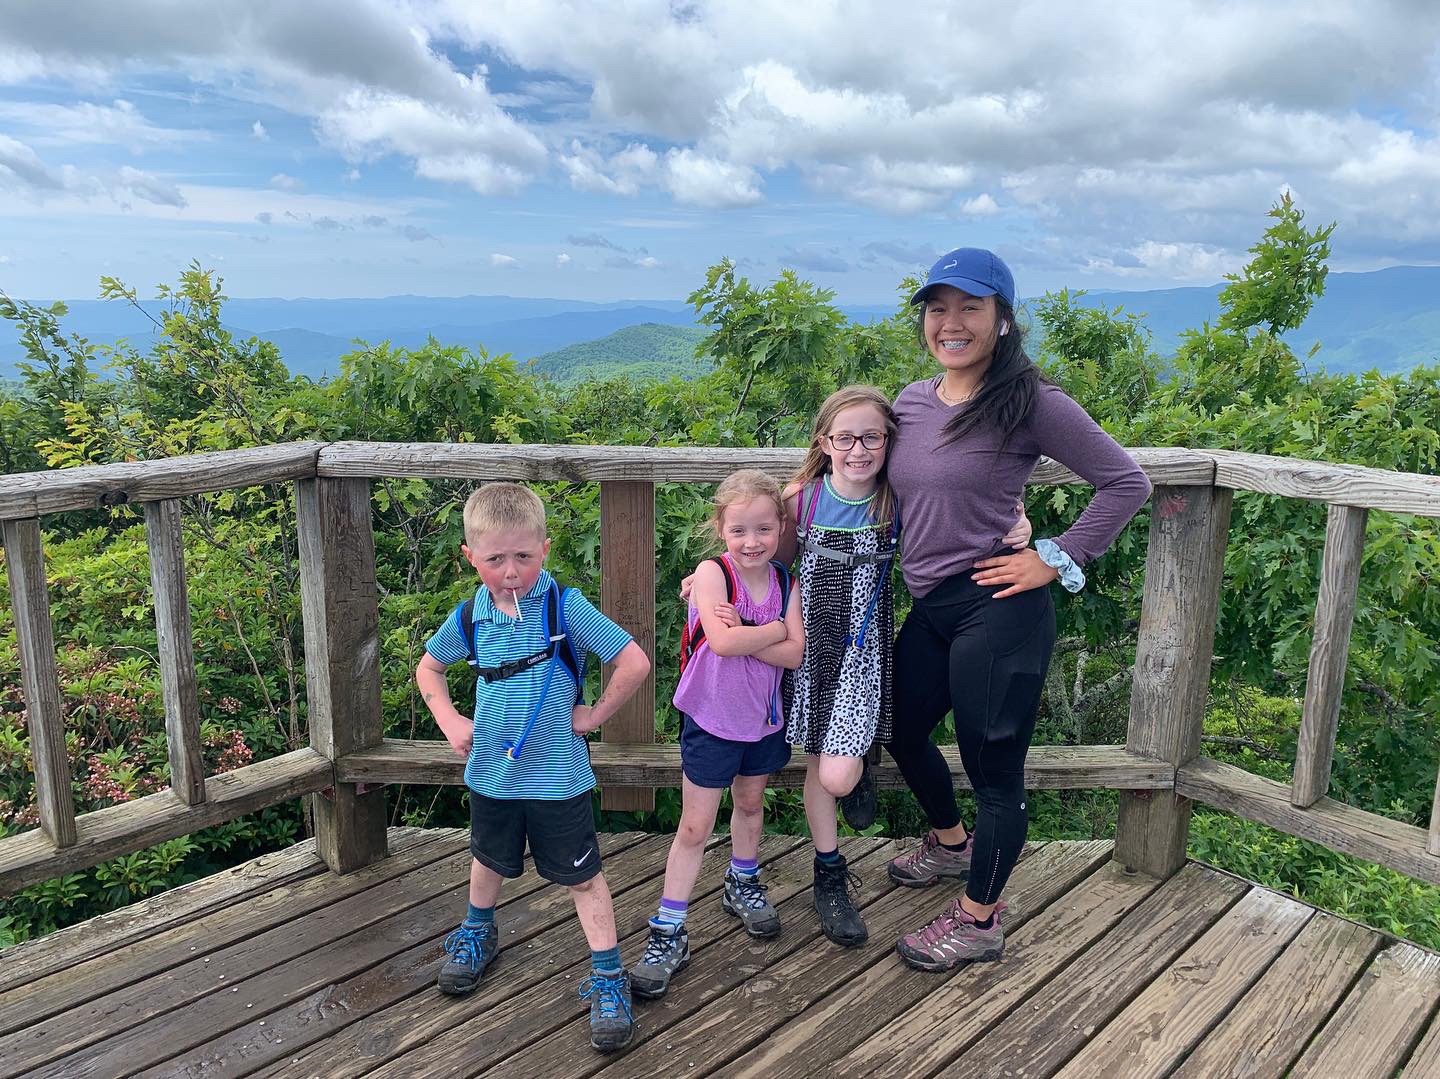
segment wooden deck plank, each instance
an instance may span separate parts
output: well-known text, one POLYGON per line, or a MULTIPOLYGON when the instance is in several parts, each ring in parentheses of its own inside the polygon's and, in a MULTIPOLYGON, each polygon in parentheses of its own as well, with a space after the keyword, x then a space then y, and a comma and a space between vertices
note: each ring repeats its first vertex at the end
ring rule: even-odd
POLYGON ((1432 1021, 1429 1029, 1407 1062, 1404 1070, 1401 1075, 1401 1079, 1432 1079, 1440 1074, 1440 1012, 1432 1021))
POLYGON ((1274 892, 1256 887, 1098 1033, 1058 1074, 1068 1079, 1104 1074, 1124 1074, 1129 1079, 1165 1076, 1246 991, 1257 981, 1273 961, 1313 917, 1314 909, 1274 892))
MULTIPOLYGON (((463 1019, 459 1016, 438 1036, 366 1074, 374 1078, 440 1071, 449 1074, 473 1074, 513 1052, 537 1044, 561 1027, 587 1030, 580 1016, 589 1007, 578 999, 578 986, 590 972, 589 956, 581 940, 567 950, 566 964, 551 968, 551 976, 520 991, 505 992, 485 1009, 466 1007, 463 1019)), ((727 842, 713 853, 722 856, 705 867, 705 890, 692 896, 690 925, 695 936, 694 951, 738 929, 738 923, 721 911, 718 899, 729 850, 727 842)), ((766 876, 778 905, 801 890, 813 860, 812 847, 770 840, 764 844, 769 859, 766 876)), ((638 902, 616 904, 617 927, 621 935, 622 960, 630 965, 638 959, 648 935, 648 921, 660 896, 661 879, 633 898, 638 902)), ((851 840, 851 849, 863 853, 880 849, 876 840, 851 840)), ((586 1043, 578 1066, 583 1066, 594 1055, 586 1043)))
POLYGON ((805 1076, 805 1055, 834 1038, 837 1074, 867 1074, 877 1070, 906 1076, 928 1074, 958 1055, 968 1042, 1030 1000, 1031 996, 1162 884, 1146 874, 1127 874, 1117 862, 1103 866, 1031 920, 1011 919, 1003 961, 973 966, 945 980, 885 963, 799 1017, 810 1022, 811 1029, 797 1031, 797 1022, 789 1024, 743 1060, 720 1073, 727 1076, 759 1072, 750 1066, 752 1058, 768 1060, 775 1076, 805 1076), (782 1060, 771 1050, 789 1046, 796 1055, 782 1060), (930 1036, 938 1028, 948 1032, 944 1040, 930 1036), (883 1006, 867 992, 874 984, 883 1006), (882 1022, 869 1018, 873 1009, 882 1022))
MULTIPOLYGON (((1102 1024, 1119 1011, 1247 892, 1245 884, 1194 864, 1186 866, 1040 990, 1030 1007, 1018 1009, 998 1024, 972 1022, 963 1012, 946 1030, 946 1041, 970 1044, 939 1075, 1001 1077, 1022 1068, 1027 1076, 1049 1075, 1062 1066, 1102 1024)), ((871 1074, 900 1075, 892 1046, 888 1060, 880 1060, 871 1074)))
MULTIPOLYGON (((1025 980, 1042 977, 1048 966, 1062 965, 1067 951, 1078 951, 1152 891, 1161 883, 1145 875, 1126 875, 1117 863, 1103 864, 1113 848, 1109 841, 1090 844, 1053 844, 1021 863, 1007 887, 1006 952, 1002 962, 977 964, 945 975, 916 971, 888 955, 867 970, 856 971, 848 983, 799 1014, 736 1061, 716 1071, 716 1075, 804 1079, 884 1029, 884 1037, 892 1040, 923 1046, 930 1022, 926 1005, 947 986, 957 988, 968 1011, 985 1005, 985 1000, 1014 1008, 1023 998, 1025 980), (1038 940, 1052 944, 1042 962, 1029 959, 1038 940), (922 1015, 919 1026, 912 1017, 922 1015)), ((947 1019, 957 1011, 952 1001, 942 1012, 947 1019)))
MULTIPOLYGON (((435 990, 436 973, 443 954, 443 940, 455 921, 435 926, 443 932, 351 977, 338 977, 307 996, 261 1014, 252 1012, 245 1024, 143 1074, 216 1077, 246 1074, 275 1063, 288 1064, 318 1041, 316 1054, 299 1063, 308 1073, 364 1075, 383 1060, 362 1049, 353 1036, 368 1015, 363 1038, 391 1046, 393 1039, 375 1037, 386 1026, 395 1028, 396 1040, 413 1039, 412 1044, 424 1044, 458 1020, 449 1005, 474 1014, 554 973, 577 954, 588 957, 588 947, 573 918, 573 904, 548 895, 544 910, 534 910, 534 894, 512 903, 504 890, 498 920, 503 952, 498 977, 465 998, 444 997, 435 990)), ((624 910, 653 910, 655 881, 664 868, 663 858, 635 856, 642 848, 632 847, 605 861, 605 876, 615 898, 617 921, 624 910)), ((705 856, 711 864, 722 865, 729 860, 729 847, 717 842, 705 856)), ((803 841, 781 836, 770 844, 786 850, 803 841)))
POLYGON ((464 841, 454 834, 432 838, 366 871, 339 880, 325 875, 305 877, 178 924, 130 945, 119 963, 108 950, 87 961, 56 970, 38 981, 0 993, 0 1036, 1 1051, 10 1034, 63 1011, 73 1012, 77 1007, 139 981, 284 924, 295 917, 323 907, 453 853, 464 841))
MULTIPOLYGON (((310 994, 334 979, 346 977, 453 928, 465 901, 470 861, 468 849, 243 942, 207 960, 193 961, 165 974, 168 1001, 152 1001, 153 985, 144 982, 106 999, 103 1012, 77 1025, 85 1030, 63 1057, 35 1074, 74 1077, 127 1075, 160 1062, 246 1023, 257 1007, 269 1007, 310 994), (95 1033, 110 1034, 96 1042, 95 1033)), ((540 920, 568 903, 568 894, 547 886, 531 867, 506 890, 512 903, 524 897, 524 916, 540 920)), ((640 857, 664 863, 657 836, 644 836, 635 847, 640 857)), ((602 837, 602 846, 625 845, 632 835, 602 837)))
POLYGON ((1404 943, 1396 943, 1379 953, 1334 1014, 1303 1053, 1290 1074, 1294 1079, 1323 1079, 1341 1074, 1350 1079, 1388 1079, 1402 1066, 1440 1002, 1440 956, 1404 943))
MULTIPOLYGON (((719 918, 712 912, 705 927, 697 924, 692 940, 692 962, 663 999, 637 1003, 635 1037, 625 1057, 601 1056, 590 1049, 583 1008, 568 995, 556 994, 551 1006, 564 1008, 567 1019, 552 1034, 511 1055, 483 1074, 491 1075, 586 1076, 615 1065, 619 1075, 671 1074, 673 1061, 666 1061, 657 1069, 644 1062, 632 1063, 645 1047, 669 1045, 672 1031, 699 1009, 750 978, 766 977, 768 967, 803 949, 834 951, 833 946, 821 939, 813 911, 813 870, 803 863, 788 874, 784 885, 789 896, 776 906, 785 928, 778 937, 760 941, 748 937, 729 917, 719 918)), ((863 883, 855 901, 863 909, 895 888, 884 872, 884 864, 902 850, 894 840, 888 840, 851 863, 863 883)), ((376 1078, 398 1079, 406 1073, 399 1067, 376 1078)))
MULTIPOLYGON (((1440 955, 1384 940, 1372 931, 1192 863, 1167 882, 1124 872, 1100 843, 1032 846, 1012 879, 1005 960, 938 977, 911 971, 889 954, 895 935, 942 908, 948 890, 894 890, 883 872, 896 841, 853 837, 844 842, 865 884, 861 901, 872 939, 860 949, 840 949, 822 939, 811 901, 811 848, 803 837, 767 836, 762 851, 786 932, 771 941, 753 941, 715 902, 729 842, 714 836, 691 918, 693 962, 663 1001, 637 1003, 637 1040, 626 1054, 606 1057, 591 1051, 576 987, 588 972, 588 952, 567 893, 530 876, 502 896, 503 961, 474 995, 452 999, 434 992, 434 970, 464 894, 465 831, 436 835, 410 830, 393 856, 353 877, 318 873, 313 845, 303 845, 3 954, 21 960, 0 985, 0 1076, 176 1076, 230 1079, 241 1076, 563 1076, 710 1075, 797 1079, 811 1074, 917 1076, 1269 1076, 1440 1076, 1440 955)), ((634 835, 604 839, 622 949, 632 963, 642 948, 671 837, 634 835)))
MULTIPOLYGON (((67 927, 43 937, 0 950, 0 993, 39 979, 103 953, 109 953, 132 942, 251 895, 319 873, 324 868, 315 851, 314 840, 306 840, 291 847, 257 857, 232 868, 67 927)), ((399 837, 393 829, 390 842, 395 853, 412 846, 415 840, 399 837)))
POLYGON ((1223 1021, 1206 1036, 1174 1074, 1172 1079, 1211 1079, 1223 1076, 1250 1079, 1278 1079, 1283 1076, 1321 1024, 1326 1020, 1381 945, 1382 938, 1372 930, 1323 912, 1317 913, 1240 1002, 1233 1006, 1223 1021))
MULTIPOLYGON (((946 889, 894 889, 864 911, 870 938, 866 944, 842 952, 828 945, 804 948, 728 989, 726 993, 688 1017, 675 1034, 687 1068, 694 1061, 694 1074, 706 1074, 752 1050, 774 1031, 801 1014, 816 1001, 851 983, 861 971, 884 962, 900 963, 893 953, 897 936, 926 922, 944 907, 955 892, 946 889)), ((1032 859, 1040 859, 1039 872, 1064 875, 1096 868, 1109 854, 1103 845, 1061 845, 1057 856, 1044 845, 1019 864, 1015 875, 1023 874, 1032 859)), ((665 1050, 666 1039, 655 1038, 599 1074, 612 1076, 660 1073, 668 1060, 674 1069, 678 1058, 665 1050)))

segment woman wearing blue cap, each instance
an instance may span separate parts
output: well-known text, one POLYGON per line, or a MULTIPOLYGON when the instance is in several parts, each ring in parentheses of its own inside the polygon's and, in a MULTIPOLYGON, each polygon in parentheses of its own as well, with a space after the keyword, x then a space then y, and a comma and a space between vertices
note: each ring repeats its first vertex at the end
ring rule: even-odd
POLYGON ((1023 770, 1055 637, 1055 617, 1048 585, 1058 579, 1069 592, 1084 586, 1080 567, 1104 551, 1150 494, 1150 482, 1131 458, 1072 399, 1045 378, 1023 349, 1011 272, 1002 260, 987 250, 963 247, 938 259, 911 303, 920 306, 919 332, 941 372, 904 388, 895 403, 900 432, 891 452, 889 476, 904 517, 902 571, 915 603, 894 644, 894 735, 888 747, 933 828, 917 849, 891 863, 888 874, 899 884, 919 887, 947 878, 967 880, 966 889, 933 922, 898 941, 903 960, 923 970, 946 970, 965 962, 1000 958, 1003 948, 1000 895, 1021 851, 1028 827, 1023 770), (1063 534, 1016 553, 1001 543, 1040 454, 1052 456, 1094 486, 1095 494, 1078 520, 1063 534), (929 736, 952 708, 960 754, 976 795, 977 817, 968 833, 961 820, 948 764, 929 736))

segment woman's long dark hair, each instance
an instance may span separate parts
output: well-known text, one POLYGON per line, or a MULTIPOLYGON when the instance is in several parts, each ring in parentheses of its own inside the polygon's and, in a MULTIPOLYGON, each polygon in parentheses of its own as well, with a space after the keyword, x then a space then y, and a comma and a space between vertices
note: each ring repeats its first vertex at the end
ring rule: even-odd
MULTIPOLYGON (((945 444, 951 443, 978 429, 992 428, 1000 432, 1002 446, 1030 414, 1039 386, 1049 381, 1025 351, 1023 345, 1025 333, 1015 317, 1014 308, 996 293, 997 334, 993 350, 993 357, 979 390, 966 407, 950 419, 944 428, 945 444), (1009 332, 998 336, 998 326, 1008 322, 1009 332)), ((925 306, 922 302, 918 323, 918 336, 928 350, 925 334, 925 306)))

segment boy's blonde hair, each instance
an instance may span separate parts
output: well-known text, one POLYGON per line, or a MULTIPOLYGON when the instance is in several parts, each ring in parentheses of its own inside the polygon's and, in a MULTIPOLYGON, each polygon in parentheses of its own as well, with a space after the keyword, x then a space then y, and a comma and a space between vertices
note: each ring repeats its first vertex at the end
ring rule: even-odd
POLYGON ((889 456, 898 430, 898 420, 888 397, 876 387, 855 383, 837 390, 827 397, 817 412, 807 453, 791 482, 803 489, 830 471, 830 459, 821 442, 822 436, 827 436, 841 412, 858 405, 872 405, 882 416, 886 432, 885 461, 878 473, 876 494, 870 506, 870 518, 878 524, 889 523, 894 513, 894 497, 888 481, 889 456))
POLYGON ((731 474, 717 486, 713 501, 710 523, 717 536, 723 538, 722 534, 724 511, 731 505, 748 502, 761 497, 768 497, 774 502, 779 519, 784 524, 786 512, 779 483, 767 473, 756 469, 742 469, 731 474))
POLYGON ((495 482, 482 485, 471 493, 464 506, 463 519, 466 545, 474 546, 486 533, 510 529, 531 529, 543 537, 546 533, 546 516, 543 501, 531 490, 522 484, 510 482, 495 482))

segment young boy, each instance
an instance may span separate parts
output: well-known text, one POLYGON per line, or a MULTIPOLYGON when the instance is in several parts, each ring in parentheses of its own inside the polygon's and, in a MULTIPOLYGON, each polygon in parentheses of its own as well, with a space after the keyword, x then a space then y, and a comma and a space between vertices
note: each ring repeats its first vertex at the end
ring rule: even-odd
POLYGON ((569 888, 592 954, 593 975, 581 986, 582 997, 591 1000, 591 1041, 596 1050, 613 1051, 628 1045, 633 1032, 630 987, 620 959, 611 896, 602 873, 590 802, 595 780, 583 735, 602 725, 647 677, 651 662, 628 633, 598 611, 577 589, 565 589, 561 601, 567 641, 552 641, 546 607, 558 597, 551 576, 542 567, 549 548, 543 503, 530 489, 515 483, 490 483, 473 492, 464 507, 464 554, 482 582, 468 610, 463 604, 428 641, 415 677, 425 702, 455 752, 466 759, 465 782, 470 791, 472 859, 467 917, 445 942, 448 957, 439 971, 438 988, 449 994, 471 993, 500 949, 494 913, 503 878, 520 876, 527 838, 538 875, 569 888), (562 650, 572 645, 576 658, 592 651, 614 667, 606 689, 591 707, 580 704, 576 681, 562 650), (444 673, 446 665, 468 659, 477 669, 476 704, 473 720, 460 715, 451 702, 444 673))

